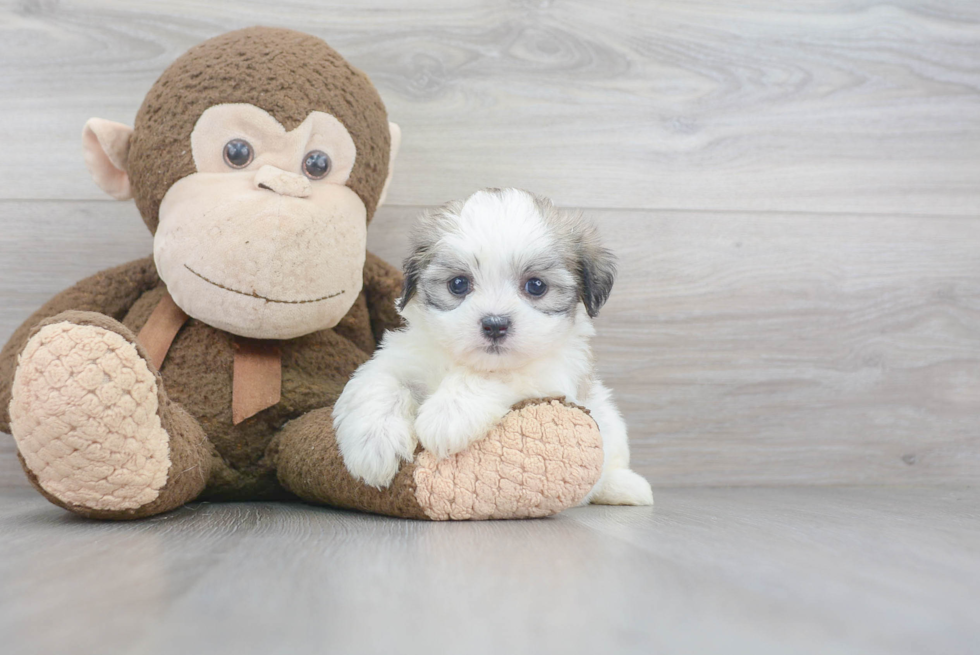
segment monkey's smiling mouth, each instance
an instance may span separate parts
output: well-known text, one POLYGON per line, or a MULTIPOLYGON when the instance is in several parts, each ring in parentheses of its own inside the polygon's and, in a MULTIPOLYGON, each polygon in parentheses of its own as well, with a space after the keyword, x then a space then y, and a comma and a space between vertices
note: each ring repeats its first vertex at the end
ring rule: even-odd
POLYGON ((194 275, 206 282, 221 289, 237 294, 262 300, 273 303, 288 304, 305 304, 318 302, 336 297, 344 293, 344 290, 317 298, 301 300, 285 300, 269 298, 258 294, 254 292, 246 292, 231 288, 211 280, 194 270, 186 264, 183 264, 185 268, 194 275))

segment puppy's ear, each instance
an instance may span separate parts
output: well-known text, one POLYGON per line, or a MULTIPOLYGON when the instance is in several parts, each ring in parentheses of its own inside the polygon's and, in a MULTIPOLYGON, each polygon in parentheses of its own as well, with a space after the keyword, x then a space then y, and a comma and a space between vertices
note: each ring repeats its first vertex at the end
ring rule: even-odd
POLYGON ((616 263, 614 255, 599 242, 598 234, 595 229, 591 227, 583 237, 579 247, 579 275, 580 297, 585 306, 590 317, 595 317, 610 295, 616 275, 616 263))
POLYGON ((407 304, 412 298, 416 294, 421 270, 421 264, 420 253, 417 251, 406 259, 403 265, 403 277, 402 294, 397 303, 397 310, 403 310, 407 304))

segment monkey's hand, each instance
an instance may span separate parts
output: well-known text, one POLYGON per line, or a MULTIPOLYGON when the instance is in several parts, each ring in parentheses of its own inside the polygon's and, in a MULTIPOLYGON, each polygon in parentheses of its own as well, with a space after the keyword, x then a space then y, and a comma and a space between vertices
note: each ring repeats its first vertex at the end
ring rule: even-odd
POLYGON ((469 445, 485 436, 489 430, 507 414, 513 404, 519 400, 510 388, 501 383, 463 372, 456 372, 447 376, 433 394, 421 404, 415 422, 415 432, 419 442, 423 447, 441 459, 465 450, 469 445))

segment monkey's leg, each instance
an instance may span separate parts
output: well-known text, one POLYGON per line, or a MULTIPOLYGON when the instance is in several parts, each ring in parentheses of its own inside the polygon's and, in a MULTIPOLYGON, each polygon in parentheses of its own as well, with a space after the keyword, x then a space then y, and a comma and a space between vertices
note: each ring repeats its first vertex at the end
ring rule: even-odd
POLYGON ((318 409, 286 424, 271 444, 269 454, 276 465, 280 482, 289 490, 307 501, 395 516, 439 520, 525 518, 551 515, 580 503, 600 477, 603 459, 601 438, 595 422, 579 408, 552 399, 525 402, 514 407, 489 434, 462 452, 439 461, 429 452, 419 451, 414 462, 403 465, 388 488, 379 490, 354 479, 345 468, 333 433, 331 408, 318 409))
POLYGON ((133 519, 169 511, 197 497, 203 490, 211 468, 212 448, 199 424, 182 408, 168 399, 159 376, 129 330, 110 317, 91 312, 65 312, 41 323, 27 342, 14 377, 10 407, 12 433, 17 443, 20 459, 31 482, 51 502, 84 516, 105 519, 133 519))

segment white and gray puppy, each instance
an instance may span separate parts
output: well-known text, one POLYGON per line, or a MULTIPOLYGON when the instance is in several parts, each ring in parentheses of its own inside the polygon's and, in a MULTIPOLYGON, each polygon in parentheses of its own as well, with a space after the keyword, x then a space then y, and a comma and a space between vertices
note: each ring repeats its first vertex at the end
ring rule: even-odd
POLYGON ((486 434, 517 402, 529 398, 562 396, 589 409, 601 430, 605 459, 602 477, 585 501, 606 504, 652 504, 650 483, 630 469, 626 426, 608 390, 596 377, 589 340, 595 333, 591 320, 609 296, 615 275, 615 262, 610 252, 601 246, 597 231, 579 215, 557 209, 550 201, 516 189, 489 189, 421 216, 414 230, 399 310, 408 327, 387 333, 378 352, 354 374, 333 408, 335 434, 347 469, 356 477, 375 487, 388 486, 403 460, 411 460, 417 443, 441 458, 461 451, 486 434))

